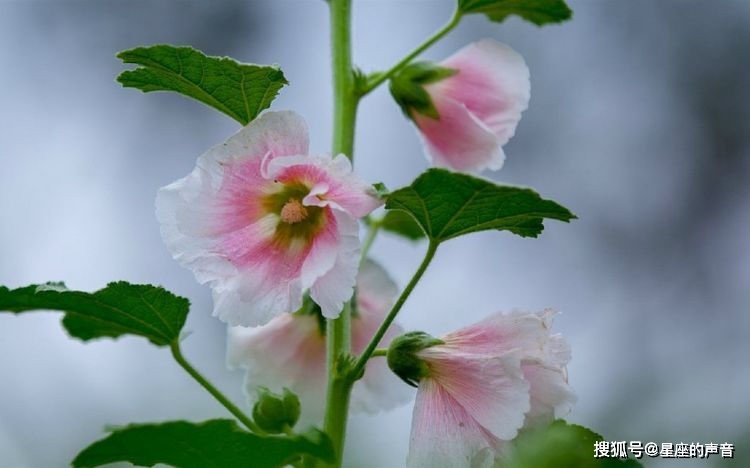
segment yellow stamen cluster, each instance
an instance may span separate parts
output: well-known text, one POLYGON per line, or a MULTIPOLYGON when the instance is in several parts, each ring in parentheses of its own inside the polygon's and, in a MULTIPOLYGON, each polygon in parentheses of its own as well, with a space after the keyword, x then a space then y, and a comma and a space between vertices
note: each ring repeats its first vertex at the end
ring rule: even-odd
POLYGON ((307 210, 298 199, 291 199, 283 205, 280 213, 280 217, 282 221, 288 224, 295 224, 305 220, 308 216, 307 210))
POLYGON ((310 187, 300 183, 288 183, 267 194, 261 201, 263 209, 266 213, 278 215, 278 219, 273 236, 276 244, 282 248, 287 250, 296 245, 307 245, 325 225, 326 219, 324 208, 316 206, 306 206, 301 202, 310 192, 310 187))

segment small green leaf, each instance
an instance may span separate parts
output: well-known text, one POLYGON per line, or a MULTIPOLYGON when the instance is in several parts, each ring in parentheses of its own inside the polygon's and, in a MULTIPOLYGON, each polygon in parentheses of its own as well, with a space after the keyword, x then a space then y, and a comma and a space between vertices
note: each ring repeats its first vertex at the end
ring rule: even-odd
POLYGON ((184 468, 233 468, 237 467, 274 468, 282 466, 302 455, 312 456, 327 462, 333 461, 333 447, 326 435, 317 429, 303 435, 287 436, 261 436, 242 430, 234 421, 218 419, 199 423, 177 421, 158 424, 134 424, 115 431, 108 436, 92 444, 79 453, 72 463, 75 468, 90 467, 117 462, 128 462, 141 466, 152 466, 158 463, 184 468))
POLYGON ((410 186, 399 189, 389 196, 385 206, 386 210, 401 210, 412 216, 432 241, 440 242, 469 233, 487 230, 507 230, 523 237, 537 237, 543 229, 543 218, 567 221, 576 218, 569 210, 553 201, 543 199, 531 189, 509 186, 497 185, 487 180, 463 174, 433 168, 420 175, 410 186))
POLYGON ((594 458, 594 443, 603 440, 602 436, 580 425, 569 424, 562 420, 556 420, 547 427, 525 430, 514 440, 506 454, 503 466, 507 468, 554 468, 565 467, 588 468, 638 468, 642 466, 637 460, 621 458, 594 458))
POLYGON ((50 283, 43 285, 33 285, 11 290, 0 285, 0 311, 8 311, 17 313, 38 310, 53 310, 65 312, 63 325, 71 335, 84 341, 105 337, 115 338, 127 334, 145 337, 157 346, 165 346, 177 339, 186 319, 189 308, 189 301, 173 294, 160 287, 149 285, 136 285, 125 282, 115 282, 94 293, 67 290, 61 283, 50 283))
POLYGON ((392 210, 394 211, 388 211, 380 222, 381 228, 385 230, 399 235, 414 241, 419 240, 425 237, 425 233, 413 217, 403 211, 392 210))
POLYGON ((558 23, 572 18, 572 12, 564 0, 458 0, 458 7, 462 13, 485 13, 491 21, 501 22, 511 15, 516 15, 539 26, 551 23, 558 23))
POLYGON ((116 56, 124 62, 140 65, 137 69, 122 72, 117 79, 124 87, 138 88, 144 92, 161 91, 173 91, 198 100, 224 113, 244 125, 250 122, 263 110, 269 107, 281 88, 288 83, 279 67, 239 63, 227 57, 218 57, 208 56, 197 50, 190 47, 177 47, 169 45, 155 45, 122 51, 116 56))

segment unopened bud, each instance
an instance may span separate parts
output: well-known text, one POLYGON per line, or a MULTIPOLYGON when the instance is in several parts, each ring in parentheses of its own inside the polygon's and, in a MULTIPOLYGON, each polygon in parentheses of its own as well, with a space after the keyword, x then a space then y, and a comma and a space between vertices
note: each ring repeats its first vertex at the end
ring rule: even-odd
POLYGON ((293 427, 299 418, 300 414, 300 401, 296 394, 284 387, 282 396, 272 392, 266 388, 262 387, 258 389, 259 397, 252 410, 253 418, 258 426, 265 431, 271 433, 279 433, 284 431, 285 427, 293 427))
POLYGON ((394 339, 390 345, 387 354, 387 361, 391 370, 405 382, 410 385, 416 387, 419 381, 423 378, 429 375, 429 368, 425 362, 417 356, 418 352, 426 348, 441 344, 443 344, 443 341, 423 332, 409 332, 394 339))
POLYGON ((411 112, 414 111, 434 119, 439 119, 439 115, 428 92, 424 89, 425 85, 437 82, 456 74, 458 70, 447 68, 431 62, 415 62, 403 68, 390 81, 390 92, 407 117, 412 118, 411 112))

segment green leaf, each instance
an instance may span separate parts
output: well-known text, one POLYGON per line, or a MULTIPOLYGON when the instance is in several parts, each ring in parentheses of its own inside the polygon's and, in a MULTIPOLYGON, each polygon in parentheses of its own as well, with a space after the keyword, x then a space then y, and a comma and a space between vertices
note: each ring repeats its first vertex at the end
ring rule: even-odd
POLYGON ((563 0, 458 0, 458 7, 462 13, 485 13, 491 21, 501 22, 511 15, 516 15, 539 26, 551 23, 559 23, 571 18, 573 13, 563 0))
POLYGON ((413 217, 403 211, 388 211, 380 222, 381 229, 388 231, 414 241, 419 240, 425 237, 425 233, 413 217))
POLYGON ((263 110, 269 107, 281 88, 288 83, 279 67, 239 63, 227 57, 218 57, 208 56, 197 50, 190 47, 177 47, 169 45, 155 45, 122 51, 116 56, 124 62, 140 65, 137 69, 122 72, 117 79, 124 87, 138 88, 144 92, 161 91, 173 91, 198 100, 226 114, 244 125, 250 122, 263 110))
POLYGON ((334 457, 332 444, 325 434, 317 430, 312 430, 304 435, 286 436, 262 436, 241 430, 234 421, 218 419, 199 423, 177 421, 158 424, 134 424, 115 431, 105 438, 93 443, 78 454, 72 463, 73 467, 92 467, 115 462, 128 462, 141 466, 152 466, 159 463, 185 468, 233 468, 238 467, 271 468, 283 466, 301 455, 309 455, 331 463, 334 457))
POLYGON ((507 468, 559 468, 564 467, 587 468, 637 468, 642 466, 636 459, 605 458, 594 458, 594 442, 603 440, 602 436, 580 425, 569 424, 562 420, 557 420, 547 427, 522 431, 520 435, 515 439, 506 453, 507 457, 503 466, 507 468))
POLYGON ((500 185, 495 184, 487 180, 459 173, 433 168, 420 175, 411 185, 395 191, 388 198, 385 206, 386 210, 401 210, 412 216, 432 241, 439 242, 470 233, 487 230, 506 230, 524 237, 537 237, 543 229, 543 218, 569 221, 576 218, 569 210, 553 201, 543 199, 531 189, 500 185))
POLYGON ((189 301, 173 294, 160 287, 149 285, 137 285, 124 282, 115 282, 94 293, 67 290, 61 283, 49 283, 42 285, 33 285, 11 290, 0 285, 0 311, 8 311, 17 313, 38 310, 53 310, 65 312, 63 325, 71 335, 84 341, 105 337, 115 338, 127 334, 145 337, 157 346, 165 346, 177 339, 186 319, 189 308, 189 301))

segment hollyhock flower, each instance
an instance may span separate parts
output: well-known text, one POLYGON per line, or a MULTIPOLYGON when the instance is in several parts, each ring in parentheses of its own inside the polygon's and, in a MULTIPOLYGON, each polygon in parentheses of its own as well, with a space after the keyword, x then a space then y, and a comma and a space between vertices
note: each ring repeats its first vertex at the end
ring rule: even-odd
POLYGON ((326 317, 336 317, 353 292, 358 261, 359 243, 357 218, 364 216, 381 204, 372 188, 353 174, 349 160, 342 154, 334 158, 308 155, 308 133, 303 118, 292 112, 267 112, 221 144, 214 147, 198 158, 195 169, 187 176, 159 190, 156 205, 162 236, 175 259, 193 271, 199 282, 211 284, 214 300, 214 315, 231 325, 251 326, 265 323, 278 314, 301 308, 303 291, 308 289, 326 317))
POLYGON ((481 171, 486 168, 497 170, 503 166, 505 156, 502 148, 514 134, 522 112, 527 108, 530 97, 529 71, 522 57, 508 46, 491 39, 485 39, 465 47, 438 64, 420 62, 407 66, 391 82, 392 94, 419 129, 429 158, 434 165, 461 171, 481 171))
POLYGON ((403 335, 393 341, 388 353, 388 362, 392 369, 408 382, 418 382, 419 387, 414 408, 409 453, 406 465, 412 467, 491 467, 501 452, 503 443, 514 438, 520 428, 551 420, 569 411, 575 398, 567 383, 565 366, 570 358, 569 346, 560 335, 549 335, 553 312, 545 311, 538 313, 522 313, 496 314, 480 322, 437 339, 420 332, 403 335))
MULTIPOLYGON (((260 385, 278 391, 285 387, 299 395, 302 405, 302 425, 319 422, 323 416, 327 380, 326 373, 325 324, 317 311, 311 310, 278 316, 265 325, 257 328, 230 327, 228 331, 227 361, 230 367, 246 368, 245 391, 251 405, 257 398, 260 385)), ((390 309, 399 290, 379 265, 368 260, 364 264, 357 277, 356 312, 352 318, 352 351, 357 354, 362 352, 390 309)), ((391 409, 407 402, 411 395, 407 389, 388 368, 384 359, 373 359, 367 363, 364 377, 354 384, 350 405, 353 412, 374 412, 391 409)), ((403 332, 400 326, 393 324, 385 335, 382 342, 388 344, 392 338, 403 332)))

